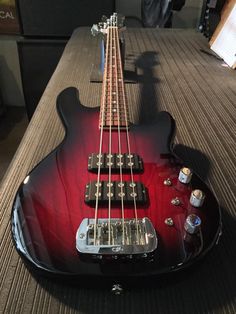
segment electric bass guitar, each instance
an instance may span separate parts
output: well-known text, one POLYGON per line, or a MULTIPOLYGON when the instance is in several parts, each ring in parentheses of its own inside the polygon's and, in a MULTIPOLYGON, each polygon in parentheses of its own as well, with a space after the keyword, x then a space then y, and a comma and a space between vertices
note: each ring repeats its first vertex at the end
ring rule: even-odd
POLYGON ((61 279, 68 279, 77 284, 109 282, 114 283, 113 290, 118 293, 122 288, 119 284, 132 281, 142 282, 142 279, 172 272, 186 267, 205 255, 218 239, 221 231, 221 219, 219 206, 215 197, 206 184, 187 166, 182 164, 172 151, 172 146, 175 124, 170 114, 166 112, 159 112, 154 123, 135 125, 130 123, 124 84, 120 46, 118 21, 117 14, 113 14, 106 22, 98 24, 97 30, 106 34, 106 48, 100 111, 96 108, 86 108, 78 102, 78 93, 76 88, 67 88, 58 95, 57 108, 67 134, 62 143, 35 167, 26 177, 20 186, 14 201, 12 213, 12 235, 17 250, 31 268, 43 274, 61 279))

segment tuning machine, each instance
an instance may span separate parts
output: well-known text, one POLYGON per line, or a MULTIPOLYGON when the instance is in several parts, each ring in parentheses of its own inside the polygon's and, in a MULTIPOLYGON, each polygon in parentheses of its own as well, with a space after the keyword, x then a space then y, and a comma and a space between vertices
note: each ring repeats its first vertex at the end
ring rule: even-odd
POLYGON ((123 292, 123 287, 119 284, 117 283, 113 285, 111 291, 114 295, 118 295, 117 296, 122 294, 123 292))
POLYGON ((98 24, 94 24, 91 29, 91 32, 93 36, 100 35, 98 34, 103 34, 103 35, 107 33, 107 28, 110 26, 118 27, 119 29, 119 31, 121 31, 125 29, 124 24, 125 17, 122 15, 115 13, 114 13, 109 17, 111 18, 107 18, 104 14, 101 19, 101 20, 98 24))

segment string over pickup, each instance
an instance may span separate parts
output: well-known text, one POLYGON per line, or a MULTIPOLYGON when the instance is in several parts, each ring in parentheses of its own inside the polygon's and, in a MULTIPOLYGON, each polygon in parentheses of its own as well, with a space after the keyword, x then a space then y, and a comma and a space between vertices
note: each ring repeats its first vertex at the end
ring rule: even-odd
POLYGON ((88 163, 88 171, 97 173, 99 167, 101 173, 107 173, 109 172, 109 168, 111 169, 112 173, 118 173, 122 170, 122 173, 130 173, 132 167, 132 172, 135 173, 139 173, 143 172, 143 163, 141 158, 136 154, 130 153, 132 154, 119 154, 115 153, 110 155, 106 153, 101 154, 101 155, 94 153, 93 153, 89 156, 88 163))
POLYGON ((124 205, 133 205, 135 200, 137 206, 140 205, 144 205, 148 199, 147 190, 141 182, 125 182, 113 181, 109 183, 108 181, 100 181, 98 184, 97 181, 93 181, 86 185, 85 196, 85 202, 89 205, 94 206, 96 202, 96 199, 98 199, 100 205, 108 205, 109 199, 112 204, 119 204, 123 198, 124 205))

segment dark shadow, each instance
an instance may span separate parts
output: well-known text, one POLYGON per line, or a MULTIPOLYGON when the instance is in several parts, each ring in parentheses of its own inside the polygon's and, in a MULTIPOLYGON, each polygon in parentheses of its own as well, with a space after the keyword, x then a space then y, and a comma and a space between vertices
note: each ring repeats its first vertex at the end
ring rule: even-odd
MULTIPOLYGON (((9 134, 15 126, 18 123, 24 119, 25 119, 26 115, 26 111, 24 107, 15 107, 7 106, 3 115, 0 119, 0 140, 2 140, 6 139, 9 134)), ((23 137, 23 132, 22 135, 23 137)))
POLYGON ((32 117, 34 112, 47 85, 55 70, 63 52, 66 44, 68 40, 62 39, 55 40, 39 39, 27 39, 18 40, 17 45, 18 49, 21 72, 21 76, 26 108, 29 121, 32 117))
POLYGON ((143 23, 141 19, 139 17, 135 16, 125 16, 125 26, 129 28, 130 28, 139 27, 137 28, 143 27, 143 23))
POLYGON ((0 92, 3 104, 5 99, 11 99, 14 94, 14 98, 15 102, 16 100, 20 102, 19 105, 22 105, 23 99, 22 93, 21 92, 18 86, 18 82, 16 80, 14 75, 8 65, 4 57, 5 56, 0 55, 0 92))
POLYGON ((10 97, 9 93, 10 94, 14 93, 14 98, 19 99, 22 103, 22 95, 19 88, 15 78, 12 72, 9 68, 3 56, 0 56, 0 96, 2 104, 2 114, 0 117, 0 140, 4 140, 13 128, 14 128, 15 124, 22 120, 25 115, 25 108, 21 106, 17 107, 18 106, 7 106, 6 101, 10 97), (2 78, 4 74, 4 79, 2 78))
POLYGON ((210 168, 210 162, 206 155, 201 152, 200 151, 181 144, 178 144, 174 146, 173 152, 183 161, 184 165, 185 165, 194 170, 194 171, 203 181, 207 181, 208 175, 210 168))
POLYGON ((151 122, 155 119, 158 111, 158 100, 156 94, 155 88, 155 84, 158 83, 158 79, 154 75, 154 68, 158 63, 158 56, 157 52, 153 51, 148 51, 141 54, 135 61, 135 67, 142 73, 138 77, 138 82, 140 83, 141 93, 141 98, 139 110, 139 122, 140 124, 144 123, 151 122))
POLYGON ((28 125, 28 121, 25 109, 24 107, 14 107, 10 106, 6 108, 4 114, 0 118, 0 181, 1 181, 7 169, 22 138, 28 125))

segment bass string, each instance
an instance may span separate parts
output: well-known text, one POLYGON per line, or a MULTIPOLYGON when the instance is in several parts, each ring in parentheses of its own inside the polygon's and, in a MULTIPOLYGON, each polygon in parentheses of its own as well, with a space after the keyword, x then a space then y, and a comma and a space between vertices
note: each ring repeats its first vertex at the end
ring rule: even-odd
POLYGON ((118 31, 117 33, 117 28, 114 28, 114 32, 115 52, 115 59, 114 57, 115 62, 115 66, 116 76, 115 74, 116 82, 116 107, 117 119, 118 139, 118 155, 119 163, 120 183, 119 181, 120 187, 121 208, 122 224, 122 241, 124 245, 125 243, 125 234, 124 221, 125 217, 124 210, 124 185, 123 181, 122 164, 122 147, 121 142, 120 117, 120 109, 119 88, 119 83, 120 85, 119 78, 119 73, 120 73, 122 69, 120 68, 119 67, 117 60, 119 57, 118 53, 119 49, 119 37, 117 42, 118 31))
MULTIPOLYGON (((130 167, 131 188, 132 190, 133 200, 134 212, 134 216, 136 228, 136 236, 137 240, 139 239, 138 234, 138 223, 137 206, 136 199, 135 186, 133 170, 132 157, 131 152, 131 148, 129 136, 128 119, 127 115, 128 111, 126 103, 126 97, 124 87, 124 81, 122 67, 121 60, 121 56, 120 49, 118 49, 118 57, 117 59, 119 63, 119 68, 121 69, 120 74, 121 83, 122 89, 121 87, 123 102, 123 106, 125 118, 125 128, 127 145, 128 155, 130 167)), ((117 35, 116 37, 117 45, 119 45, 118 27, 116 30, 117 35)))
MULTIPOLYGON (((96 244, 98 215, 99 201, 99 194, 101 171, 101 164, 103 140, 105 113, 104 107, 105 108, 107 81, 111 84, 109 89, 111 102, 112 96, 113 76, 112 70, 114 65, 116 72, 116 96, 117 114, 118 144, 119 156, 122 156, 121 140, 120 119, 119 93, 119 84, 120 82, 122 95, 125 120, 125 127, 127 146, 130 169, 131 184, 133 199, 137 239, 138 239, 138 226, 137 209, 135 188, 132 159, 130 146, 128 122, 126 100, 125 94, 120 50, 119 45, 118 27, 109 28, 107 34, 106 54, 103 90, 102 97, 102 112, 101 116, 100 139, 99 149, 98 168, 98 173, 96 187, 96 196, 94 226, 94 244, 96 244), (115 48, 111 42, 113 38, 110 31, 113 29, 114 31, 115 48), (110 62, 109 77, 109 82, 107 76, 107 70, 108 62, 110 62), (120 76, 118 79, 117 71, 118 67, 120 70, 119 74, 120 76), (113 50, 113 47, 115 51, 115 56, 112 54, 113 50), (113 56, 116 64, 113 63, 113 56)), ((112 168, 111 160, 112 156, 112 105, 110 103, 109 110, 109 150, 108 157, 109 161, 108 164, 109 168, 108 191, 108 244, 111 245, 111 199, 112 195, 111 190, 112 182, 111 178, 112 168)), ((124 201, 123 178, 121 158, 120 159, 120 165, 119 169, 120 175, 120 185, 121 191, 120 195, 121 199, 122 232, 122 242, 125 243, 125 238, 124 221, 125 217, 124 212, 124 201)))
POLYGON ((119 97, 119 86, 117 54, 118 49, 117 44, 117 27, 110 27, 109 31, 109 35, 110 40, 109 44, 110 50, 110 56, 109 60, 110 70, 110 87, 109 91, 110 95, 109 114, 110 115, 109 122, 109 179, 108 206, 109 216, 108 221, 109 219, 108 228, 108 244, 111 245, 111 201, 112 195, 111 191, 112 183, 111 177, 112 159, 112 127, 113 123, 112 119, 113 109, 113 97, 115 92, 115 99, 116 108, 114 107, 116 110, 117 120, 118 145, 118 154, 120 161, 119 165, 120 178, 119 183, 121 191, 120 193, 121 201, 122 230, 122 239, 123 245, 125 242, 124 217, 124 201, 123 178, 121 158, 122 152, 121 146, 120 125, 120 120, 119 97), (112 89, 115 85, 115 91, 112 89))
POLYGON ((125 242, 124 217, 124 198, 123 181, 122 164, 121 160, 122 152, 121 146, 120 123, 120 119, 119 96, 119 88, 118 67, 121 64, 118 64, 117 60, 119 48, 117 41, 117 27, 109 27, 109 34, 110 42, 108 43, 110 48, 110 56, 109 60, 110 70, 110 87, 109 91, 110 95, 109 114, 110 118, 109 119, 109 156, 108 154, 109 162, 109 168, 108 199, 108 210, 109 214, 108 223, 108 244, 111 245, 111 201, 112 195, 111 191, 112 183, 111 179, 112 157, 112 128, 113 120, 112 122, 113 106, 113 93, 115 93, 115 99, 116 109, 114 105, 114 109, 116 110, 117 119, 118 147, 118 158, 120 159, 119 166, 120 179, 119 181, 120 189, 121 205, 122 227, 122 239, 123 245, 125 242), (112 89, 115 85, 115 91, 112 89))
MULTIPOLYGON (((101 101, 101 105, 100 124, 100 140, 99 144, 98 163, 98 172, 96 186, 96 195, 95 193, 96 199, 95 204, 94 225, 94 245, 96 245, 97 239, 97 225, 98 217, 99 197, 99 190, 101 183, 100 184, 101 168, 101 160, 102 156, 103 138, 104 129, 105 113, 105 109, 106 91, 107 77, 107 73, 106 69, 108 62, 108 50, 106 53, 105 65, 105 69, 103 79, 103 85, 101 101)), ((107 37, 107 41, 106 48, 108 47, 109 37, 109 33, 108 31, 107 37)))
POLYGON ((109 59, 109 84, 110 82, 109 89, 109 97, 110 101, 109 106, 109 143, 108 164, 109 168, 108 189, 108 244, 111 245, 111 196, 112 198, 111 190, 112 184, 111 180, 112 160, 112 92, 113 80, 114 78, 112 74, 113 69, 112 64, 113 66, 113 51, 112 32, 112 28, 110 27, 108 28, 109 40, 107 50, 110 49, 109 54, 110 58, 109 59))

